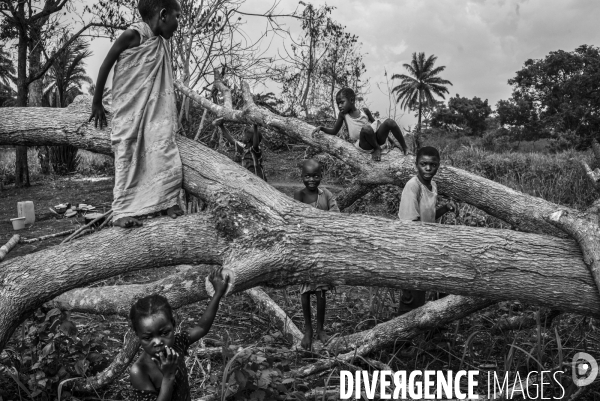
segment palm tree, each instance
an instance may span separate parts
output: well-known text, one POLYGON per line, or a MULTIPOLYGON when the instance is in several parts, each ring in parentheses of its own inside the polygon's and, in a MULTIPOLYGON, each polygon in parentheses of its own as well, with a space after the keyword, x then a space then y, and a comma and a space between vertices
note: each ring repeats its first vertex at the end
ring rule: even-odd
POLYGON ((10 54, 1 47, 0 48, 0 107, 6 102, 10 102, 13 96, 13 90, 11 85, 16 79, 15 75, 16 71, 12 60, 10 54))
MULTIPOLYGON (((65 107, 73 101, 77 95, 83 94, 82 87, 84 83, 92 84, 93 80, 86 74, 85 67, 85 59, 92 55, 89 49, 89 43, 80 38, 78 38, 66 49, 57 56, 52 66, 49 70, 45 82, 44 95, 48 100, 49 104, 55 107, 65 107)), ((57 174, 64 174, 75 171, 78 163, 77 148, 70 145, 58 146, 50 147, 49 152, 49 161, 57 174)), ((65 33, 56 47, 61 48, 64 43, 71 38, 65 33)), ((42 166, 42 170, 45 171, 44 164, 48 161, 40 159, 42 166)))
POLYGON ((444 100, 444 93, 449 93, 446 85, 453 85, 450 81, 443 79, 438 76, 441 72, 445 70, 445 66, 434 67, 437 57, 433 55, 426 58, 424 52, 417 53, 413 53, 411 63, 402 65, 408 70, 409 75, 401 74, 394 74, 391 79, 401 79, 400 84, 391 90, 397 95, 397 103, 401 102, 402 109, 418 110, 418 119, 417 132, 420 133, 422 117, 425 108, 433 106, 435 103, 434 95, 440 96, 444 100))
MULTIPOLYGON (((71 45, 56 58, 48 73, 47 85, 44 89, 44 95, 49 96, 53 95, 55 99, 55 107, 65 107, 78 95, 83 94, 82 87, 84 83, 93 84, 92 79, 86 74, 85 65, 85 59, 91 56, 92 52, 89 49, 89 43, 81 39, 76 39, 71 45)), ((62 44, 70 39, 68 35, 64 35, 60 41, 57 47, 60 48, 62 44)))

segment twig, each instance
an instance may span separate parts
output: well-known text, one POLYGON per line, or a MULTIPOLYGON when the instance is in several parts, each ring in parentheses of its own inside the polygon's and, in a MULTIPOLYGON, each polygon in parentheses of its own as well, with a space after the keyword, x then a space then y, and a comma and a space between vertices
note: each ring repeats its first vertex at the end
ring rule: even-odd
POLYGON ((1 247, 0 248, 0 261, 2 261, 9 251, 19 242, 20 236, 19 234, 15 234, 6 244, 1 247))
POLYGON ((35 242, 44 240, 52 238, 59 237, 71 234, 77 230, 75 229, 64 231, 53 234, 45 235, 40 237, 29 239, 22 239, 21 238, 20 243, 25 244, 29 244, 35 242))
POLYGON ((107 217, 103 223, 99 226, 97 230, 99 231, 100 230, 106 225, 110 223, 112 220, 113 215, 111 215, 107 217))
POLYGON ((83 226, 76 231, 70 236, 61 242, 61 244, 67 242, 72 239, 78 234, 82 231, 91 226, 95 223, 101 219, 106 217, 113 212, 110 209, 109 211, 98 217, 94 219, 89 223, 83 226))
POLYGON ((204 125, 208 111, 207 107, 206 109, 205 107, 199 126, 197 132, 194 138, 194 141, 197 141, 199 136, 204 126, 204 125))

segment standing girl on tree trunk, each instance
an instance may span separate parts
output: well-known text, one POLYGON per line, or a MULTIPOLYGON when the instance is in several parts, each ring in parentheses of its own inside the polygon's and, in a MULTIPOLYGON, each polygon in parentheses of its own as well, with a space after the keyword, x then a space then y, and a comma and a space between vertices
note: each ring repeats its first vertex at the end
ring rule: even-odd
POLYGON ((111 142, 115 156, 115 181, 113 206, 113 224, 125 228, 142 225, 135 217, 164 211, 173 218, 183 214, 177 203, 182 181, 182 165, 175 139, 178 123, 174 92, 174 82, 168 41, 177 29, 181 8, 177 0, 140 0, 137 7, 144 22, 133 24, 116 40, 100 68, 93 100, 91 120, 100 121, 100 128, 106 123, 106 115, 102 102, 102 95, 111 67, 115 65, 112 88, 114 113, 112 120, 111 142))

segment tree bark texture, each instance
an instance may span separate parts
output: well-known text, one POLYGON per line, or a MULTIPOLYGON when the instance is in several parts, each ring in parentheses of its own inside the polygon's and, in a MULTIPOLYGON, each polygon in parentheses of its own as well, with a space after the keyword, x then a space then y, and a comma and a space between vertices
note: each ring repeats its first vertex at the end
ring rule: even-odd
MULTIPOLYGON (((313 139, 312 134, 314 127, 300 120, 276 115, 264 109, 253 106, 250 94, 249 107, 243 110, 236 110, 216 104, 190 90, 177 81, 176 85, 184 93, 216 115, 228 121, 240 122, 268 127, 329 153, 361 171, 358 183, 368 185, 391 184, 402 186, 414 175, 414 156, 404 156, 396 149, 383 156, 378 164, 359 152, 350 144, 334 136, 321 134, 313 139)), ((558 210, 573 211, 574 210, 514 190, 495 182, 454 167, 442 166, 435 177, 439 193, 470 204, 512 225, 521 231, 542 233, 557 236, 566 236, 563 232, 542 218, 558 210)), ((5 121, 0 128, 0 143, 10 145, 41 145, 70 144, 79 148, 105 154, 112 154, 108 131, 95 128, 88 121, 91 99, 81 95, 69 107, 62 109, 38 109, 18 110, 14 108, 0 108, 0 120, 5 121)), ((180 138, 180 150, 188 145, 180 138)), ((184 166, 189 162, 182 158, 184 166)))
MULTIPOLYGON (((173 222, 160 218, 136 230, 106 229, 92 237, 9 261, 0 272, 0 349, 17 325, 32 310, 62 293, 110 276, 139 269, 188 263, 221 264, 234 272, 233 291, 241 291, 263 284, 277 287, 316 281, 336 284, 361 285, 434 290, 482 297, 493 300, 514 299, 600 317, 599 296, 593 280, 582 259, 582 253, 573 240, 512 231, 394 221, 375 217, 327 213, 293 201, 222 155, 183 137, 177 138, 184 167, 184 189, 211 205, 210 216, 188 215, 173 222)), ((109 154, 110 148, 107 131, 98 130, 88 123, 89 99, 82 98, 66 109, 0 109, 0 119, 9 122, 0 128, 0 143, 69 144, 109 154)), ((364 182, 402 184, 412 176, 414 159, 392 151, 381 163, 373 163, 348 144, 334 137, 311 137, 312 126, 298 120, 274 115, 254 106, 246 87, 244 110, 233 110, 199 97, 203 106, 230 120, 272 127, 335 155, 362 170, 364 182)), ((531 231, 554 233, 561 232, 543 219, 542 212, 568 209, 509 189, 501 185, 458 169, 443 168, 438 181, 441 192, 475 205, 531 231)))

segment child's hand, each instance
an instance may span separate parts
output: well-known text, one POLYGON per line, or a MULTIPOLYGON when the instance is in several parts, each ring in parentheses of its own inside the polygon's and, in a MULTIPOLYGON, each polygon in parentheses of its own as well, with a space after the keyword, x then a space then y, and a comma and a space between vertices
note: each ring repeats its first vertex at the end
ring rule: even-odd
POLYGON ((91 122, 94 118, 95 122, 95 126, 97 129, 98 125, 98 121, 100 121, 100 127, 102 130, 103 124, 104 123, 107 127, 108 125, 106 115, 107 114, 101 102, 100 104, 93 103, 92 106, 92 110, 91 115, 88 122, 91 122))
POLYGON ((321 139, 323 138, 323 134, 321 132, 322 127, 320 126, 313 131, 311 135, 313 139, 321 139))
POLYGON ((212 125, 216 127, 218 126, 222 126, 224 122, 224 118, 223 117, 219 117, 212 121, 212 125))
POLYGON ((209 277, 209 281, 213 286, 215 292, 215 296, 222 296, 226 293, 228 285, 229 280, 229 276, 225 273, 225 278, 223 278, 223 269, 221 266, 219 269, 213 270, 209 277))
POLYGON ((165 378, 174 378, 175 374, 177 370, 177 364, 179 359, 179 355, 176 351, 169 347, 165 345, 165 351, 159 354, 160 361, 156 358, 151 358, 155 362, 165 378))
POLYGON ((454 213, 457 218, 459 215, 458 205, 452 200, 450 200, 446 205, 448 212, 450 212, 454 213))

